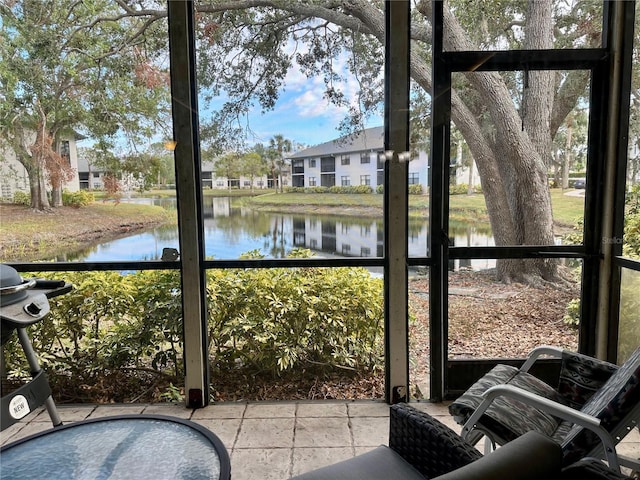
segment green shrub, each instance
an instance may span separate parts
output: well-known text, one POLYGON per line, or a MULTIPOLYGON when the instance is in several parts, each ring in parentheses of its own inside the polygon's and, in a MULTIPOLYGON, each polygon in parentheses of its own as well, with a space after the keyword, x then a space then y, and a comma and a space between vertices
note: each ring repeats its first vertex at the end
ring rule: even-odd
POLYGON ((411 195, 422 195, 423 193, 423 186, 420 184, 411 184, 413 185, 409 185, 408 193, 411 195))
POLYGON ((287 187, 284 191, 288 193, 299 193, 322 194, 326 193, 339 194, 369 194, 373 192, 372 187, 366 185, 350 186, 336 186, 329 187, 318 186, 312 187, 287 187))
POLYGON ((67 206, 71 206, 77 208, 88 205, 94 202, 95 200, 94 194, 85 190, 81 190, 73 192, 67 190, 63 190, 62 197, 63 205, 67 206))
POLYGON ((270 371, 274 373, 300 366, 316 365, 348 367, 357 370, 374 368, 381 365, 383 316, 382 285, 380 279, 373 279, 364 268, 272 268, 225 271, 211 271, 208 283, 210 327, 209 337, 212 361, 218 369, 225 370, 241 365, 257 372, 270 371))
POLYGON ((563 317, 563 321, 564 323, 573 327, 578 327, 580 322, 580 299, 572 299, 568 304, 565 311, 565 315, 563 317))
POLYGON ((30 194, 20 191, 15 191, 13 197, 13 203, 19 205, 29 206, 31 205, 31 201, 30 194))
POLYGON ((380 184, 381 185, 377 185, 376 189, 376 193, 379 194, 383 194, 384 192, 384 185, 380 184))
MULTIPOLYGON (((465 183, 454 185, 450 185, 449 189, 450 191, 450 195, 459 195, 468 194, 469 185, 465 183)), ((473 186, 473 193, 482 193, 482 188, 479 186, 473 186)))
POLYGON ((640 213, 629 213, 625 215, 623 254, 626 256, 637 259, 640 258, 640 213))
POLYGON ((640 317, 637 312, 640 311, 640 299, 638 295, 640 288, 640 272, 637 272, 625 269, 622 274, 620 304, 619 340, 618 347, 618 361, 623 362, 633 353, 640 343, 640 317))
MULTIPOLYGON (((275 376, 281 371, 310 366, 342 367, 359 371, 382 367, 383 315, 382 280, 371 277, 365 268, 312 268, 293 268, 207 270, 207 283, 209 356, 213 367, 221 374, 233 375, 239 367, 254 373, 270 372, 275 376)), ((97 271, 31 275, 50 279, 61 278, 75 285, 70 293, 50 299, 51 312, 45 319, 30 328, 34 346, 54 383, 75 392, 104 382, 106 377, 125 372, 141 372, 174 382, 179 381, 183 370, 182 311, 180 300, 180 278, 178 270, 151 270, 125 274, 97 271)), ((28 376, 28 366, 23 362, 18 341, 14 339, 5 346, 8 369, 20 376, 28 376)), ((293 250, 290 257, 309 257, 309 250, 293 250)), ((260 258, 260 251, 246 253, 244 258, 260 258)), ((122 399, 115 391, 112 398, 122 399)))
POLYGON ((328 191, 328 187, 318 186, 314 186, 316 187, 310 187, 304 188, 304 193, 327 193, 328 191))

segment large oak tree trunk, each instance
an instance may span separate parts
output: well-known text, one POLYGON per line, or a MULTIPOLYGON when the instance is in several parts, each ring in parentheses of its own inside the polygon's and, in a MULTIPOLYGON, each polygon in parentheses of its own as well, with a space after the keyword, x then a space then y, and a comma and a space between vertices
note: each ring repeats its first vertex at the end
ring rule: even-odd
POLYGON ((44 165, 37 165, 37 159, 33 159, 33 161, 36 165, 32 166, 31 168, 27 168, 30 186, 31 204, 31 208, 42 211, 47 210, 51 207, 48 198, 46 188, 46 181, 44 173, 44 165))

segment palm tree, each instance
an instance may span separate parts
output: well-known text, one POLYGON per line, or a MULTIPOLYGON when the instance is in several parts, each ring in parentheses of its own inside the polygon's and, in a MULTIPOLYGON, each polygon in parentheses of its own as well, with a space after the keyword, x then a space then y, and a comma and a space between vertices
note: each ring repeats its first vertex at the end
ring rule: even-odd
POLYGON ((292 148, 292 141, 286 138, 281 134, 277 134, 272 138, 270 140, 270 144, 269 149, 274 153, 269 156, 271 161, 271 172, 275 187, 276 187, 276 193, 278 189, 278 185, 276 182, 276 171, 278 171, 280 191, 283 192, 282 170, 286 164, 284 156, 287 153, 291 152, 292 148))

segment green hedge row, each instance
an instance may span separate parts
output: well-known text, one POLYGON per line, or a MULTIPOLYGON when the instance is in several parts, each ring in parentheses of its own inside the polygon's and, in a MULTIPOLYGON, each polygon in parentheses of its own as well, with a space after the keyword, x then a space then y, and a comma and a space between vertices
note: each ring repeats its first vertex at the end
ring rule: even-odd
MULTIPOLYGON (((362 372, 382 367, 383 317, 383 291, 381 279, 372 278, 365 268, 315 268, 296 268, 207 270, 208 330, 209 354, 212 370, 231 375, 238 368, 259 373, 271 372, 275 376, 281 371, 309 366, 342 367, 362 372)), ((35 348, 50 374, 90 383, 109 371, 149 369, 180 378, 182 374, 183 352, 179 272, 172 271, 144 271, 123 275, 117 272, 73 272, 38 275, 47 278, 59 278, 73 283, 74 289, 68 294, 50 299, 51 313, 41 322, 30 328, 35 348)), ((28 374, 27 367, 19 361, 17 341, 11 341, 5 348, 8 370, 21 375, 28 374)))
POLYGON ((373 192, 372 186, 362 185, 358 185, 356 186, 340 186, 324 187, 320 186, 312 187, 285 187, 284 191, 287 193, 308 193, 315 194, 320 193, 343 194, 369 194, 373 192))

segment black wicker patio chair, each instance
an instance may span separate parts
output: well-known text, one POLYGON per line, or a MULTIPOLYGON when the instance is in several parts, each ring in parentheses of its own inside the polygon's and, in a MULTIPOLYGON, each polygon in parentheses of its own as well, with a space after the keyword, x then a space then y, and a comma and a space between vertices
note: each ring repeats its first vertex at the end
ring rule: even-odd
POLYGON ((489 454, 484 456, 475 448, 438 420, 406 404, 399 404, 391 406, 389 446, 380 446, 369 452, 338 463, 296 476, 291 480, 386 480, 391 479, 414 480, 502 480, 512 478, 520 480, 538 479, 551 480, 622 480, 628 478, 592 460, 573 465, 565 471, 561 471, 561 448, 556 442, 536 432, 530 432, 489 454))
POLYGON ((639 424, 640 412, 640 347, 620 367, 583 355, 551 347, 541 347, 533 351, 521 369, 499 364, 479 380, 449 406, 449 411, 457 422, 463 426, 462 436, 474 445, 483 434, 495 444, 503 445, 529 431, 538 431, 562 445, 564 465, 569 465, 585 457, 605 458, 612 469, 617 469, 621 464, 635 470, 640 469, 640 461, 616 454, 616 446, 625 435, 639 424), (541 355, 552 355, 562 359, 559 381, 553 388, 527 372, 541 355))

